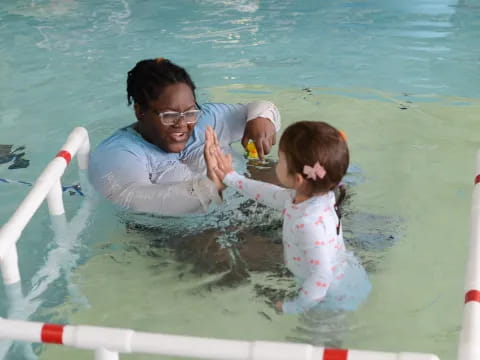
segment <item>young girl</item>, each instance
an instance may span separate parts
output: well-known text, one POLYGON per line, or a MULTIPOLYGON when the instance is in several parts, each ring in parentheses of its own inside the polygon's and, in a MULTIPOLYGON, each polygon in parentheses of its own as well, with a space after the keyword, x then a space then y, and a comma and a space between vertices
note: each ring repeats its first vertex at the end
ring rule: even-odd
POLYGON ((281 136, 279 147, 279 157, 276 172, 279 181, 285 188, 270 184, 249 179, 233 171, 231 155, 224 155, 220 149, 214 130, 209 127, 206 132, 205 155, 207 166, 207 173, 212 182, 221 182, 235 189, 246 196, 271 207, 281 210, 283 215, 283 233, 284 259, 287 267, 296 277, 300 284, 298 296, 276 304, 277 310, 287 313, 301 313, 320 304, 322 308, 353 310, 363 301, 370 290, 370 284, 365 271, 353 255, 345 250, 340 219, 335 202, 334 188, 338 186, 349 165, 349 153, 346 141, 338 130, 324 122, 302 121, 290 125, 281 136))

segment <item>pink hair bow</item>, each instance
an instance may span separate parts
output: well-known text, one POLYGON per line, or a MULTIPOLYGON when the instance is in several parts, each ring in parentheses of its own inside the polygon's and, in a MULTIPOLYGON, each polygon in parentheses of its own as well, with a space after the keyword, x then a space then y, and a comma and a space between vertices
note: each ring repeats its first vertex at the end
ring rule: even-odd
POLYGON ((313 166, 313 167, 306 165, 304 166, 303 171, 304 174, 307 175, 307 179, 310 178, 314 180, 318 179, 316 178, 322 179, 326 176, 326 171, 324 167, 317 161, 313 166))

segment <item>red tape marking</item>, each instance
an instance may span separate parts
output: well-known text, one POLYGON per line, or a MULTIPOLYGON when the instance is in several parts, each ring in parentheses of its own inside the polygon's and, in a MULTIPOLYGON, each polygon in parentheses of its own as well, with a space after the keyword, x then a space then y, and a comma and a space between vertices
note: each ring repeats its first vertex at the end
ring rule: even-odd
POLYGON ((46 343, 63 344, 63 339, 62 341, 64 325, 48 324, 44 324, 41 331, 41 342, 46 343))
POLYGON ((348 356, 348 350, 342 349, 334 349, 324 348, 323 360, 347 360, 348 356))
POLYGON ((465 295, 465 303, 471 302, 472 301, 480 302, 480 291, 476 290, 469 290, 465 295))
POLYGON ((477 175, 476 175, 475 179, 474 184, 476 184, 480 182, 480 174, 479 174, 477 175))
POLYGON ((70 163, 71 159, 71 155, 68 151, 64 150, 63 150, 58 153, 57 153, 56 157, 61 157, 65 159, 68 165, 70 163))

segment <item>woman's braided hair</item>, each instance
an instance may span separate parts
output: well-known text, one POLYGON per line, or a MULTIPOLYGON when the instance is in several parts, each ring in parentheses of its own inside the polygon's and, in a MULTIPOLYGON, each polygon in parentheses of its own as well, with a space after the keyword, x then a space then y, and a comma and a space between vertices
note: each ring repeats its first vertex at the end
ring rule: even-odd
POLYGON ((161 58, 156 59, 149 59, 140 61, 128 72, 127 79, 127 101, 129 106, 133 103, 139 104, 142 107, 148 107, 149 102, 158 98, 167 86, 178 83, 183 83, 190 87, 195 98, 195 85, 190 76, 185 69, 173 63, 167 59, 161 58))

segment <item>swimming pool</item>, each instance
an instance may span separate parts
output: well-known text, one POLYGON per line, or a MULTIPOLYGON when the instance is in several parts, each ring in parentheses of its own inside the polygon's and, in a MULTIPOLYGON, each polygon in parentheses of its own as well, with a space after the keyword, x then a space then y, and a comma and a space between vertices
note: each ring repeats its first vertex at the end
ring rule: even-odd
MULTIPOLYGON (((472 168, 477 147, 479 96, 479 4, 467 1, 346 1, 202 1, 154 2, 121 0, 77 2, 71 1, 17 1, 0 5, 0 53, 0 130, 2 144, 25 145, 24 158, 31 160, 28 168, 8 169, 11 162, 0 165, 0 178, 31 181, 39 174, 75 125, 88 128, 93 146, 118 127, 132 123, 131 109, 126 107, 125 74, 140 58, 166 56, 189 69, 197 85, 200 101, 242 102, 266 97, 279 105, 285 123, 303 119, 326 120, 345 130, 349 136, 353 164, 350 176, 352 196, 345 225, 346 235, 367 266, 374 287, 368 302, 357 312, 342 319, 310 319, 276 315, 265 302, 269 289, 289 286, 267 272, 252 272, 250 279, 232 286, 212 285, 219 275, 204 270, 192 272, 192 262, 158 245, 158 235, 126 227, 125 220, 106 204, 101 204, 71 257, 74 272, 55 281, 41 297, 41 305, 31 318, 37 320, 127 327, 149 331, 233 338, 338 343, 343 347, 392 351, 433 352, 446 359, 454 357, 462 309, 462 290, 467 243, 472 168)), ((53 244, 47 213, 44 208, 27 228, 19 244, 24 289, 36 286, 29 281, 42 265, 53 244)), ((0 184, 0 220, 6 220, 29 190, 24 184, 0 184)), ((75 350, 35 348, 44 359, 82 357, 75 350)), ((80 196, 65 194, 67 213, 80 207, 80 196)), ((78 181, 75 171, 67 172, 65 185, 78 181)), ((6 313, 6 302, 0 301, 0 317, 6 313)), ((17 358, 19 349, 13 350, 8 358, 17 358)))

